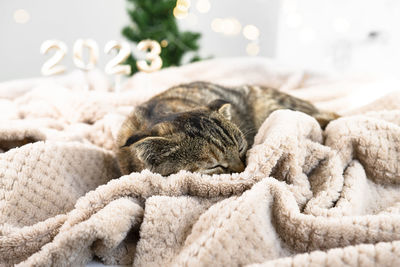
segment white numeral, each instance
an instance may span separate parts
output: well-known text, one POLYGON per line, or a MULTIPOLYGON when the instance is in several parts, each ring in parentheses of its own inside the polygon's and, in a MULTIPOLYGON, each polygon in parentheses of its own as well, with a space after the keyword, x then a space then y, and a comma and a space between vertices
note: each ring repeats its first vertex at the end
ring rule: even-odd
POLYGON ((57 40, 48 40, 44 42, 43 42, 41 46, 40 51, 42 54, 46 54, 51 49, 56 49, 56 50, 55 54, 44 63, 41 69, 41 73, 46 76, 62 73, 66 70, 65 66, 61 65, 57 65, 64 57, 67 52, 67 47, 65 43, 57 40))
POLYGON ((146 72, 152 72, 161 69, 162 65, 162 59, 160 58, 161 48, 158 42, 157 42, 153 40, 144 40, 140 42, 139 42, 137 46, 138 50, 146 52, 146 51, 150 50, 150 51, 146 53, 146 60, 143 60, 137 61, 137 66, 139 70, 146 72), (150 65, 146 62, 146 61, 150 61, 150 65))
POLYGON ((90 39, 79 39, 75 41, 73 51, 73 59, 75 66, 83 70, 88 71, 92 69, 96 66, 98 59, 99 53, 99 49, 97 44, 94 40, 90 39), (89 61, 90 62, 86 63, 83 61, 83 50, 86 46, 89 50, 89 61))
POLYGON ((129 65, 124 65, 120 63, 122 63, 129 57, 131 53, 131 49, 128 43, 126 42, 118 42, 113 40, 108 42, 105 46, 104 53, 108 54, 114 49, 119 50, 117 55, 106 64, 105 71, 108 74, 122 74, 129 75, 131 72, 131 66, 129 65))

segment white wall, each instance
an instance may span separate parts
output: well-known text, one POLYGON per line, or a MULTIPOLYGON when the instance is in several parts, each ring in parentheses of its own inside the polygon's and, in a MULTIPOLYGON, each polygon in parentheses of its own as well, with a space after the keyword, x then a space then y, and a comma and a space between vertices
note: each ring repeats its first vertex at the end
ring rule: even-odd
MULTIPOLYGON (((260 46, 259 56, 274 57, 289 64, 321 70, 344 72, 349 71, 359 71, 400 73, 400 0, 209 0, 212 8, 206 13, 200 13, 196 8, 197 0, 192 0, 190 10, 192 16, 178 22, 182 28, 201 32, 203 36, 201 40, 201 56, 206 57, 212 55, 216 57, 247 56, 246 47, 250 42, 241 34, 228 36, 212 31, 211 27, 212 19, 234 17, 239 21, 242 27, 249 23, 259 27, 260 36, 256 43, 260 46), (381 35, 375 41, 367 37, 371 31, 378 31, 381 35)), ((71 70, 75 69, 72 63, 71 49, 76 38, 93 38, 98 42, 102 52, 105 42, 112 39, 124 39, 120 34, 121 30, 129 21, 126 12, 126 0, 0 0, 0 81, 39 76, 41 66, 50 55, 44 56, 39 53, 40 44, 47 39, 60 39, 68 45, 69 53, 62 62, 71 70), (24 8, 30 13, 30 20, 25 24, 16 23, 13 17, 15 10, 24 8)), ((100 53, 99 66, 102 70, 105 64, 111 57, 100 53)))
POLYGON ((306 66, 314 69, 341 72, 379 72, 400 75, 400 1, 396 0, 282 0, 277 47, 277 59, 296 65, 306 66), (371 32, 377 32, 378 36, 374 38, 368 37, 371 32))
MULTIPOLYGON (((47 39, 58 39, 64 41, 68 46, 69 52, 62 62, 65 65, 69 66, 69 70, 72 70, 72 50, 73 42, 78 38, 85 38, 89 37, 94 39, 99 43, 101 50, 107 40, 120 38, 120 31, 127 20, 125 13, 125 0, 13 0, 0 0, 0 81, 11 79, 39 76, 41 67, 47 57, 40 54, 39 49, 43 41, 47 39), (29 13, 31 17, 28 23, 24 24, 17 24, 13 17, 14 11, 21 8, 26 9, 29 13)), ((108 58, 100 57, 101 65, 108 58)))
POLYGON ((246 49, 247 44, 251 42, 245 38, 241 32, 238 35, 228 36, 212 31, 211 26, 213 19, 218 18, 227 18, 231 17, 236 18, 241 24, 243 30, 244 25, 251 24, 259 28, 260 32, 260 37, 257 42, 261 48, 258 56, 265 56, 272 57, 275 55, 278 26, 278 20, 280 0, 210 0, 211 8, 208 13, 200 13, 195 9, 196 1, 192 0, 192 5, 191 9, 197 18, 198 24, 193 26, 185 19, 181 20, 180 22, 184 29, 187 28, 202 32, 203 36, 201 43, 202 50, 201 51, 204 56, 211 55, 218 57, 241 56, 247 56, 246 49))
MULTIPOLYGON (((72 49, 74 41, 78 38, 92 38, 98 42, 102 53, 105 42, 112 39, 122 39, 121 30, 129 21, 126 13, 125 0, 0 0, 0 81, 30 77, 39 76, 41 66, 50 55, 44 56, 39 53, 40 46, 43 41, 49 39, 58 39, 64 41, 68 46, 69 52, 62 62, 70 71, 74 69, 72 62, 72 49), (16 9, 26 9, 30 15, 30 20, 25 24, 19 24, 14 21, 13 15, 16 9)), ((214 18, 236 17, 242 25, 253 24, 259 28, 261 33, 258 42, 260 49, 259 56, 274 56, 276 40, 278 18, 279 0, 210 0, 211 8, 208 13, 199 13, 196 9, 196 0, 192 0, 191 12, 196 16, 198 24, 194 25, 185 19, 179 22, 184 29, 192 29, 204 33, 201 42, 201 55, 206 56, 212 55, 216 57, 246 56, 246 45, 250 42, 241 35, 227 36, 213 32, 210 25, 214 18)), ((100 53, 99 66, 102 69, 110 57, 100 53)))

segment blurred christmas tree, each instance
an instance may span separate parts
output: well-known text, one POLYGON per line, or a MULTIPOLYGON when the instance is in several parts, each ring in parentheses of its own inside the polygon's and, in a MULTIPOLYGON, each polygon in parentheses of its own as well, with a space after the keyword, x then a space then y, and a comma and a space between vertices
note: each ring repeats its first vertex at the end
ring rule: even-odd
MULTIPOLYGON (((187 31, 181 32, 178 27, 173 11, 177 3, 177 0, 127 0, 131 5, 127 11, 133 24, 123 28, 122 33, 126 38, 137 44, 141 41, 147 39, 155 40, 161 44, 162 50, 160 56, 163 62, 163 67, 178 66, 182 64, 182 59, 185 53, 190 52, 195 52, 195 55, 191 58, 190 62, 201 60, 197 52, 199 48, 198 41, 201 36, 200 33, 187 31)), ((132 54, 125 63, 131 65, 133 73, 137 72, 136 59, 132 54)))

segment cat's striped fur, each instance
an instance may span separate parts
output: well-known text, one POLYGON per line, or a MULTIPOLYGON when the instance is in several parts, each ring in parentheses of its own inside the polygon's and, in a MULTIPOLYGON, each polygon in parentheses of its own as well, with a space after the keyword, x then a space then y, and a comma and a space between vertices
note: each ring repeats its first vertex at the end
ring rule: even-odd
POLYGON ((180 85, 169 89, 137 107, 123 123, 117 138, 117 154, 119 163, 123 173, 127 174, 136 171, 140 171, 146 168, 163 175, 168 175, 183 170, 212 174, 219 173, 241 172, 245 166, 245 154, 247 150, 253 143, 253 137, 265 119, 274 111, 280 109, 291 109, 306 113, 316 118, 322 127, 338 116, 332 113, 320 111, 310 103, 270 88, 258 86, 244 86, 229 88, 206 82, 195 82, 188 84, 180 85))

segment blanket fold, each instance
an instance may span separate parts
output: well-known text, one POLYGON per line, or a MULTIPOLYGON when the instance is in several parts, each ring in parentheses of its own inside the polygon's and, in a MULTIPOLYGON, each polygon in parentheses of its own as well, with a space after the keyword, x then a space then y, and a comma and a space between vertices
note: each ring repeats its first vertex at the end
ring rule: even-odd
MULTIPOLYGON (((373 93, 380 83, 367 78, 363 85, 371 91, 361 105, 355 104, 342 112, 340 106, 359 96, 363 83, 360 79, 339 81, 309 72, 288 69, 266 59, 231 59, 207 61, 153 73, 136 75, 125 83, 124 90, 119 93, 108 92, 104 84, 91 84, 93 91, 82 92, 73 80, 76 74, 52 80, 35 80, 0 84, 0 110, 8 109, 9 113, 1 115, 0 140, 0 266, 83 266, 94 258, 106 264, 125 264, 137 266, 287 266, 298 265, 339 266, 397 266, 400 262, 400 93, 386 91, 387 95, 373 93), (252 82, 275 87, 313 101, 318 105, 346 115, 331 122, 323 132, 315 119, 303 113, 287 110, 274 111, 258 130, 253 147, 247 152, 247 168, 241 173, 208 176, 184 171, 166 177, 146 171, 121 176, 113 149, 114 138, 122 121, 133 107, 173 84, 200 79, 230 85, 252 82), (15 90, 7 95, 7 87, 15 90), (329 88, 324 94, 323 85, 329 88)), ((390 87, 400 89, 400 82, 390 87)))

